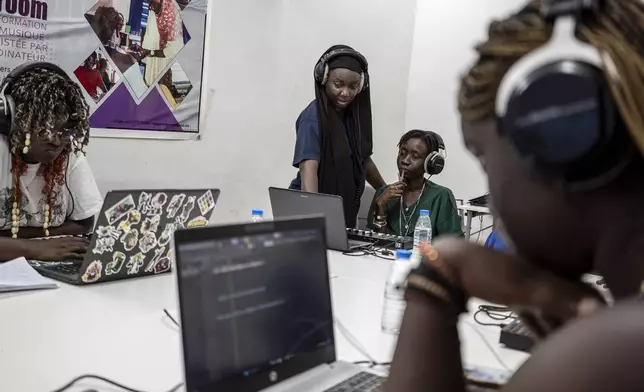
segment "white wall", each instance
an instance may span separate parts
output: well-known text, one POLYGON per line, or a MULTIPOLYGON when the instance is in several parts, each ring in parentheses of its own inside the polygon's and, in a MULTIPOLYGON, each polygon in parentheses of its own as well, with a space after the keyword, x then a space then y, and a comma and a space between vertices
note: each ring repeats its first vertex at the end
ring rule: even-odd
POLYGON ((371 64, 373 109, 375 126, 375 158, 388 178, 395 178, 395 144, 405 123, 407 85, 413 35, 415 0, 234 0, 216 0, 211 3, 210 41, 207 45, 207 86, 216 90, 202 126, 202 141, 178 141, 103 139, 93 138, 88 156, 101 190, 153 187, 218 187, 223 191, 215 215, 219 223, 249 218, 251 208, 271 210, 266 189, 271 185, 287 187, 296 172, 291 166, 295 134, 294 123, 299 113, 314 97, 312 72, 314 64, 322 53, 333 44, 344 43, 353 46, 367 56, 371 64))
POLYGON ((418 128, 432 130, 443 136, 448 152, 448 159, 445 171, 434 180, 451 188, 457 198, 468 199, 478 196, 487 191, 486 179, 477 162, 463 147, 460 129, 460 121, 457 109, 457 96, 460 76, 475 59, 474 45, 486 38, 487 27, 492 19, 500 19, 517 10, 523 2, 515 0, 452 0, 447 2, 426 0, 418 0, 412 57, 410 69, 407 103, 406 129, 418 128))

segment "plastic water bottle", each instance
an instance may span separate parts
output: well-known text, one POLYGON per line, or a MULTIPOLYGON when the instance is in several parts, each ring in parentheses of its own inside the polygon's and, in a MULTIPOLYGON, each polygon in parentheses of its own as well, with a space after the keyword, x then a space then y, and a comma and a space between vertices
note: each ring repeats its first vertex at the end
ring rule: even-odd
POLYGON ((263 210, 259 209, 253 209, 252 212, 252 222, 254 222, 255 223, 264 221, 263 214, 263 210))
POLYGON ((432 228, 431 223, 430 214, 429 210, 420 210, 419 215, 414 231, 413 252, 412 261, 412 265, 416 266, 420 263, 421 257, 420 252, 418 248, 420 244, 424 242, 431 243, 432 237, 432 228))
POLYGON ((381 321, 382 331, 389 334, 399 334, 400 328, 406 305, 404 297, 407 276, 412 267, 411 258, 411 252, 406 250, 396 250, 396 260, 392 263, 389 275, 386 282, 382 315, 381 321))
POLYGON ((427 210, 420 210, 420 215, 417 221, 414 231, 414 238, 413 245, 415 250, 422 242, 431 243, 432 237, 432 229, 430 216, 430 212, 427 210))

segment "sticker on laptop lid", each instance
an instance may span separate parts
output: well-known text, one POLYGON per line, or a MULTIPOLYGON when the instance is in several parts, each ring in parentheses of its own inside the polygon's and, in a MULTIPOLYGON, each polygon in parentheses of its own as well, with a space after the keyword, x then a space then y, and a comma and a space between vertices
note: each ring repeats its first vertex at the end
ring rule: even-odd
POLYGON ((121 270, 124 264, 126 259, 126 255, 119 251, 118 251, 113 254, 113 261, 107 263, 105 269, 105 273, 107 276, 115 274, 118 274, 121 270))
POLYGON ((101 278, 102 270, 103 266, 101 260, 95 260, 89 264, 81 278, 82 281, 86 283, 91 283, 95 282, 101 278))
POLYGON ((206 193, 199 197, 198 201, 197 202, 198 205, 202 215, 205 215, 215 207, 215 201, 212 193, 209 189, 206 193))
POLYGON ((135 209, 136 206, 132 195, 128 195, 122 199, 113 206, 108 209, 105 213, 109 226, 113 224, 125 216, 131 211, 135 209))
POLYGON ((205 217, 201 216, 198 216, 188 222, 187 227, 189 229, 202 227, 206 227, 208 225, 208 221, 205 217))
POLYGON ((151 194, 146 192, 142 192, 139 196, 138 205, 138 210, 143 214, 147 214, 150 207, 149 208, 149 203, 152 195, 151 194))
POLYGON ((165 251, 166 247, 162 245, 162 247, 155 249, 154 253, 155 253, 154 257, 152 259, 148 264, 145 269, 145 273, 146 272, 150 273, 155 271, 156 264, 158 263, 161 258, 162 255, 165 251))
POLYGON ((176 227, 174 223, 167 223, 161 235, 158 240, 158 244, 161 246, 165 246, 169 243, 176 228, 176 227))
POLYGON ((132 226, 136 225, 136 224, 140 223, 142 216, 140 212, 135 209, 130 211, 127 215, 127 219, 123 221, 119 224, 118 228, 124 232, 127 233, 131 230, 132 226))
POLYGON ((154 273, 157 274, 166 272, 170 270, 174 261, 174 253, 172 249, 171 249, 167 252, 166 256, 161 258, 156 264, 154 268, 154 273))
POLYGON ((111 237, 106 237, 102 238, 98 238, 94 247, 92 250, 92 253, 97 254, 103 254, 107 252, 112 252, 115 244, 115 239, 111 237))
POLYGON ((153 196, 149 203, 150 207, 147 213, 150 215, 159 215, 163 213, 163 208, 168 201, 168 197, 166 193, 160 192, 153 196))
POLYGON ((139 233, 137 229, 135 228, 126 233, 122 236, 120 241, 123 245, 123 246, 126 251, 130 251, 134 249, 136 246, 138 242, 139 238, 139 233))
POLYGON ((142 265, 144 264, 145 256, 143 253, 139 252, 129 258, 129 260, 126 265, 128 275, 138 274, 139 271, 142 265))
POLYGON ((110 237, 116 239, 118 239, 121 235, 121 231, 112 226, 99 226, 95 232, 96 234, 99 238, 110 237))
POLYGON ((147 232, 140 238, 139 243, 139 247, 142 253, 146 254, 152 249, 157 246, 157 240, 156 236, 154 232, 147 232))
POLYGON ((181 214, 176 218, 175 222, 179 228, 185 228, 185 224, 189 217, 195 206, 196 196, 189 196, 187 202, 183 206, 181 214))
POLYGON ((166 212, 168 213, 167 217, 171 219, 173 219, 181 207, 183 203, 186 196, 185 194, 177 194, 172 196, 172 198, 167 208, 166 212))
POLYGON ((148 232, 152 232, 155 233, 159 230, 158 229, 160 223, 161 217, 160 215, 155 215, 153 216, 145 219, 141 227, 141 233, 144 234, 148 232))

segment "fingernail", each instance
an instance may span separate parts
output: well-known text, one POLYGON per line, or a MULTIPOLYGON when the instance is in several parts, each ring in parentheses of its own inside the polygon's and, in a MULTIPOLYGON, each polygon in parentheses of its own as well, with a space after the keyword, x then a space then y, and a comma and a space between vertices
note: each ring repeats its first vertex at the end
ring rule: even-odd
POLYGON ((589 298, 585 298, 580 301, 577 306, 577 312, 578 316, 588 316, 595 313, 596 311, 600 309, 601 305, 596 299, 589 298))

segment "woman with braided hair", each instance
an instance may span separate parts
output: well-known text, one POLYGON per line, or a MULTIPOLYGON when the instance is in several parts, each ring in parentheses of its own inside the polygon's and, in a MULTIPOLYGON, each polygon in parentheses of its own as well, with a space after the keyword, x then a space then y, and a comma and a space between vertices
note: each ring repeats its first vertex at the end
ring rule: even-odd
MULTIPOLYGON (((570 12, 562 6, 593 5, 593 1, 553 3, 547 0, 530 2, 519 13, 490 25, 488 40, 477 47, 479 58, 463 79, 458 100, 465 144, 487 172, 492 205, 496 216, 502 220, 512 253, 501 253, 453 238, 422 246, 423 262, 407 277, 407 306, 387 386, 388 391, 465 392, 457 316, 467 311, 467 299, 474 297, 511 306, 541 340, 531 356, 501 390, 510 392, 639 391, 644 388, 644 375, 637 365, 644 362, 644 304, 636 300, 644 291, 644 208, 644 159, 644 3, 640 0, 603 0, 597 8, 585 8, 575 16, 576 26, 565 20, 555 22, 540 11, 570 12), (600 182, 575 189, 570 187, 573 177, 562 179, 557 174, 535 169, 535 159, 526 159, 511 132, 524 125, 531 132, 550 132, 553 147, 561 133, 597 129, 599 122, 586 121, 599 112, 607 116, 606 106, 588 105, 588 101, 570 101, 577 106, 557 106, 561 97, 548 91, 523 103, 543 99, 542 111, 530 111, 508 124, 507 113, 499 114, 498 97, 503 97, 504 78, 521 59, 547 44, 562 28, 594 47, 593 54, 604 64, 597 70, 622 119, 612 128, 616 140, 625 140, 624 148, 615 159, 627 158, 615 170, 602 173, 600 182), (610 309, 603 309, 603 300, 597 292, 580 281, 583 274, 595 271, 604 277, 616 304, 610 309)), ((580 146, 562 145, 554 152, 569 151, 580 146)), ((569 138, 568 145, 587 139, 569 138)), ((590 165, 583 170, 604 169, 590 165)), ((536 137, 534 143, 545 141, 536 137)))
POLYGON ((5 90, 13 98, 15 106, 12 112, 12 126, 7 135, 0 136, 0 237, 0 260, 4 261, 23 256, 29 259, 48 261, 81 258, 87 247, 87 240, 80 238, 62 238, 37 241, 26 240, 31 238, 83 234, 92 231, 95 215, 100 211, 102 200, 92 173, 84 155, 84 150, 89 140, 89 109, 79 86, 72 81, 51 70, 40 68, 29 68, 18 75, 5 90))

